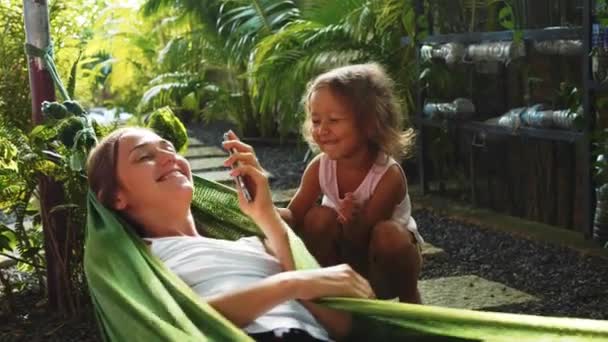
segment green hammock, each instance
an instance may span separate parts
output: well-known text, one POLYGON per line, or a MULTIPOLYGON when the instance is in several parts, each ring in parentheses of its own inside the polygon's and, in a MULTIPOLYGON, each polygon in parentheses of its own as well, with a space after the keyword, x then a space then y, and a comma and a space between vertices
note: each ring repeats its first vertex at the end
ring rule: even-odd
MULTIPOLYGON (((214 310, 148 251, 147 247, 126 222, 114 212, 104 207, 89 192, 87 227, 84 263, 88 284, 103 338, 108 341, 251 341, 249 337, 214 310)), ((608 340, 608 322, 603 321, 483 312, 381 301, 343 298, 327 298, 320 301, 324 305, 353 312, 355 321, 352 336, 358 340, 409 340, 413 341, 432 340, 585 341, 596 340, 608 340)), ((195 177, 195 188, 192 211, 199 227, 204 226, 206 235, 224 239, 234 239, 249 235, 261 235, 260 229, 239 210, 234 190, 220 184, 195 177)), ((294 233, 289 231, 290 241, 297 269, 318 267, 317 263, 294 233)))

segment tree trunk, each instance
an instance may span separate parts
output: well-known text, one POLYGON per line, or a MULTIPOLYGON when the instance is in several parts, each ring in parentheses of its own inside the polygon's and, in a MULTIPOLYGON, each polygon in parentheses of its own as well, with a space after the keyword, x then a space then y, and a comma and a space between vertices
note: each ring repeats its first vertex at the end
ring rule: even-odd
MULTIPOLYGON (((62 185, 47 177, 41 177, 39 181, 40 198, 44 237, 44 245, 47 267, 47 289, 49 309, 64 315, 70 315, 75 312, 75 308, 70 279, 71 264, 69 258, 71 247, 67 232, 68 219, 64 211, 50 212, 52 208, 64 202, 64 195, 62 185)), ((55 101, 55 95, 53 81, 41 58, 28 57, 29 80, 30 84, 32 104, 32 120, 33 126, 42 123, 41 102, 46 101, 55 101)), ((24 0, 24 18, 27 43, 42 49, 46 48, 50 43, 50 36, 48 8, 46 0, 24 0)))

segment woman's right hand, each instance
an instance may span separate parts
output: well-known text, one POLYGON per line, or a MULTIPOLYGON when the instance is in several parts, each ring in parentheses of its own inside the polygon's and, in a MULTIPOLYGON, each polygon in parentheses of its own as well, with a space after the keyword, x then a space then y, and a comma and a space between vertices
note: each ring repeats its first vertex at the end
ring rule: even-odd
POLYGON ((263 224, 268 218, 279 219, 281 218, 274 208, 272 197, 270 190, 267 176, 259 169, 250 165, 240 165, 229 172, 232 177, 241 176, 246 177, 246 185, 252 196, 252 202, 246 200, 240 188, 238 190, 239 206, 243 212, 259 224, 263 224))
POLYGON ((367 280, 355 271, 347 264, 342 264, 334 266, 316 269, 287 272, 283 274, 295 282, 296 298, 302 300, 311 300, 324 297, 350 297, 370 299, 374 299, 375 295, 370 285, 367 280))
POLYGON ((269 186, 267 174, 260 165, 251 146, 241 142, 234 132, 228 131, 228 141, 223 142, 223 147, 227 150, 233 150, 237 152, 231 154, 224 162, 225 166, 234 168, 229 172, 232 177, 243 176, 246 186, 252 197, 252 201, 248 202, 244 197, 238 183, 236 184, 238 192, 239 203, 241 210, 255 221, 259 223, 272 214, 276 214, 274 210, 274 206, 269 186))

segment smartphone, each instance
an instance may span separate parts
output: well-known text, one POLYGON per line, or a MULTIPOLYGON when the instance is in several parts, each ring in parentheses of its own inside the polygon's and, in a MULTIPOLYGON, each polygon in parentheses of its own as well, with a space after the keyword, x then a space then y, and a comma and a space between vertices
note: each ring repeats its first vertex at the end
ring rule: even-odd
MULTIPOLYGON (((252 202, 252 197, 245 184, 243 177, 239 175, 239 176, 234 177, 236 178, 235 180, 238 184, 245 198, 248 202, 252 202)), ((224 133, 223 138, 224 142, 225 141, 229 140, 228 135, 228 133, 224 133)), ((236 153, 236 149, 229 149, 230 156, 234 153, 236 153)), ((238 162, 233 163, 233 168, 237 166, 238 166, 238 162)))

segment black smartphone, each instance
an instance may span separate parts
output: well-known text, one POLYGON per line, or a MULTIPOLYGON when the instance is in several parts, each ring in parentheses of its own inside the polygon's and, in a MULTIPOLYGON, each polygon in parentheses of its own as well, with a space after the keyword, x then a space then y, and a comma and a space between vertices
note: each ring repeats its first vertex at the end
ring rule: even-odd
MULTIPOLYGON (((252 202, 252 197, 250 193, 245 184, 243 177, 239 175, 235 177, 235 180, 238 184, 245 198, 248 202, 252 202)), ((228 133, 224 133, 223 138, 224 142, 225 141, 229 140, 228 135, 228 133)), ((230 154, 231 155, 237 151, 234 149, 230 149, 228 150, 230 154)), ((233 168, 237 166, 238 166, 238 162, 233 163, 233 168)))

